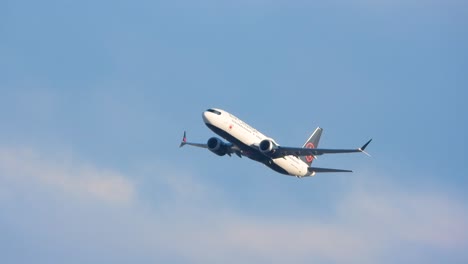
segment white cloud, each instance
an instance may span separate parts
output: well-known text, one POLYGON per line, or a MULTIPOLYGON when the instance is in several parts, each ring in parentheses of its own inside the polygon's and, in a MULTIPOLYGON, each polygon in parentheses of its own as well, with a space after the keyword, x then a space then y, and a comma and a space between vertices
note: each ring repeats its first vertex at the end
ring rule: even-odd
POLYGON ((468 245, 468 224, 468 208, 458 201, 442 193, 426 193, 418 191, 410 193, 394 190, 388 193, 381 194, 374 190, 360 190, 352 193, 340 207, 339 215, 354 222, 354 226, 364 231, 378 243, 383 243, 404 241, 417 243, 435 248, 459 250, 468 245))
MULTIPOLYGON (((294 262, 299 263, 321 262, 330 263, 392 263, 385 257, 395 254, 405 261, 405 254, 417 254, 413 246, 437 252, 443 256, 456 256, 460 259, 468 259, 464 250, 468 245, 468 208, 460 201, 441 191, 414 190, 406 193, 402 187, 386 185, 384 193, 358 182, 339 202, 330 204, 333 214, 325 216, 316 211, 311 218, 294 212, 273 212, 267 216, 234 208, 230 202, 231 198, 211 184, 203 181, 187 172, 172 171, 169 165, 149 166, 144 173, 151 176, 140 178, 154 193, 163 193, 155 201, 136 194, 136 189, 126 176, 113 170, 99 169, 94 166, 42 156, 33 151, 0 149, 0 182, 14 185, 25 184, 32 181, 51 190, 71 208, 67 209, 56 207, 43 197, 35 197, 39 202, 31 206, 52 207, 56 220, 31 208, 26 210, 26 215, 37 220, 38 224, 30 223, 25 227, 18 223, 12 224, 18 232, 25 229, 32 240, 36 239, 53 245, 66 252, 70 248, 82 250, 79 254, 90 257, 84 260, 88 263, 126 259, 141 259, 147 262, 217 263, 237 263, 241 262, 274 263, 294 262), (115 211, 113 204, 128 204, 115 211)), ((274 190, 265 190, 258 195, 274 195, 274 190)), ((431 259, 424 256, 418 256, 417 262, 431 259)), ((34 190, 37 186, 30 185, 22 191, 34 190)))
POLYGON ((96 199, 107 202, 122 204, 130 203, 134 198, 134 186, 129 180, 119 173, 111 170, 101 169, 90 165, 76 164, 63 156, 54 160, 47 156, 29 149, 0 148, 0 176, 18 182, 30 184, 37 184, 47 186, 53 190, 63 192, 83 198, 96 199))
MULTIPOLYGON (((443 192, 423 191, 404 192, 404 188, 385 183, 385 192, 380 192, 373 187, 362 185, 350 186, 350 191, 339 203, 329 205, 335 209, 332 217, 315 213, 310 218, 277 212, 276 217, 244 212, 232 208, 229 201, 222 194, 210 192, 214 187, 198 181, 186 174, 162 173, 174 181, 162 181, 171 192, 183 194, 175 196, 184 202, 176 200, 164 201, 168 210, 159 212, 167 221, 153 221, 146 229, 163 228, 164 232, 159 231, 161 241, 166 241, 165 247, 167 251, 177 255, 183 255, 192 262, 237 262, 248 262, 252 260, 262 263, 283 263, 287 261, 306 263, 313 261, 321 261, 335 263, 386 263, 393 262, 385 258, 390 254, 405 255, 415 251, 415 247, 422 247, 448 256, 452 254, 468 258, 463 252, 468 244, 468 208, 458 200, 443 192), (407 248, 401 244, 415 246, 407 248), (197 199, 190 200, 190 196, 197 199)), ((420 256, 420 260, 429 260, 424 256, 420 256)), ((261 191, 261 195, 275 195, 266 193, 261 191)))

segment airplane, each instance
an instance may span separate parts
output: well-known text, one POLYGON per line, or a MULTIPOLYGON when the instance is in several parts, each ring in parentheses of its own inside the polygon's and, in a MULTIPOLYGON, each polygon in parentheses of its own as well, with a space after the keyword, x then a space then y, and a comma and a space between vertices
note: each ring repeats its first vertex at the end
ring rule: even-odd
POLYGON ((313 161, 317 156, 325 154, 348 153, 360 152, 369 155, 364 151, 372 140, 367 141, 362 147, 355 149, 327 149, 317 148, 323 129, 318 126, 301 148, 299 147, 286 147, 279 144, 273 139, 266 136, 237 117, 232 114, 220 109, 215 108, 211 108, 203 112, 202 116, 205 124, 209 129, 229 142, 226 142, 216 137, 209 138, 206 144, 188 142, 185 130, 179 148, 188 145, 202 148, 206 148, 219 156, 230 155, 234 154, 240 157, 245 156, 255 161, 262 163, 277 172, 283 174, 300 178, 305 177, 313 176, 317 173, 346 172, 352 172, 351 170, 311 167, 313 161))

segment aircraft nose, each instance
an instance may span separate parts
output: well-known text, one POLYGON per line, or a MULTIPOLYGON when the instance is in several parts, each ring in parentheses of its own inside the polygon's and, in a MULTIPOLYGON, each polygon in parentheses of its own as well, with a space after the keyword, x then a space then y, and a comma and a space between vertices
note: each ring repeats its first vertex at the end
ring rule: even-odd
POLYGON ((202 115, 203 119, 205 123, 210 123, 209 118, 211 113, 207 111, 204 111, 202 115))

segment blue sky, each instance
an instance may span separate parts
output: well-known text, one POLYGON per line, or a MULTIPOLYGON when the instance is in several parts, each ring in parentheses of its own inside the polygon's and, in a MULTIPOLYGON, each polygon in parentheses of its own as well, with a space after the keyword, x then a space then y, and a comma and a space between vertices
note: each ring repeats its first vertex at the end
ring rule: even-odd
POLYGON ((5 1, 0 9, 0 263, 285 263, 466 263, 468 259, 468 210, 466 157, 468 64, 468 4, 463 1, 417 1, 358 0, 315 3, 308 1, 77 1, 5 1), (187 129, 189 140, 203 142, 213 135, 202 122, 201 113, 209 107, 224 108, 284 145, 300 146, 317 125, 324 128, 321 147, 358 147, 369 138, 374 139, 368 150, 373 156, 357 155, 323 156, 314 162, 317 166, 353 169, 353 174, 323 174, 300 180, 278 174, 248 159, 219 157, 201 149, 177 148, 183 131, 187 129))

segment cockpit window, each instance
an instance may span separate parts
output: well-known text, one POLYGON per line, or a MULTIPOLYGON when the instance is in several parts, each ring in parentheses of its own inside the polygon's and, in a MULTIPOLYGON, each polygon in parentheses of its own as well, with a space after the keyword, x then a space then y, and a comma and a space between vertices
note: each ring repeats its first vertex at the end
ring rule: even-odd
POLYGON ((221 112, 214 109, 209 109, 206 111, 219 115, 221 115, 221 112))

